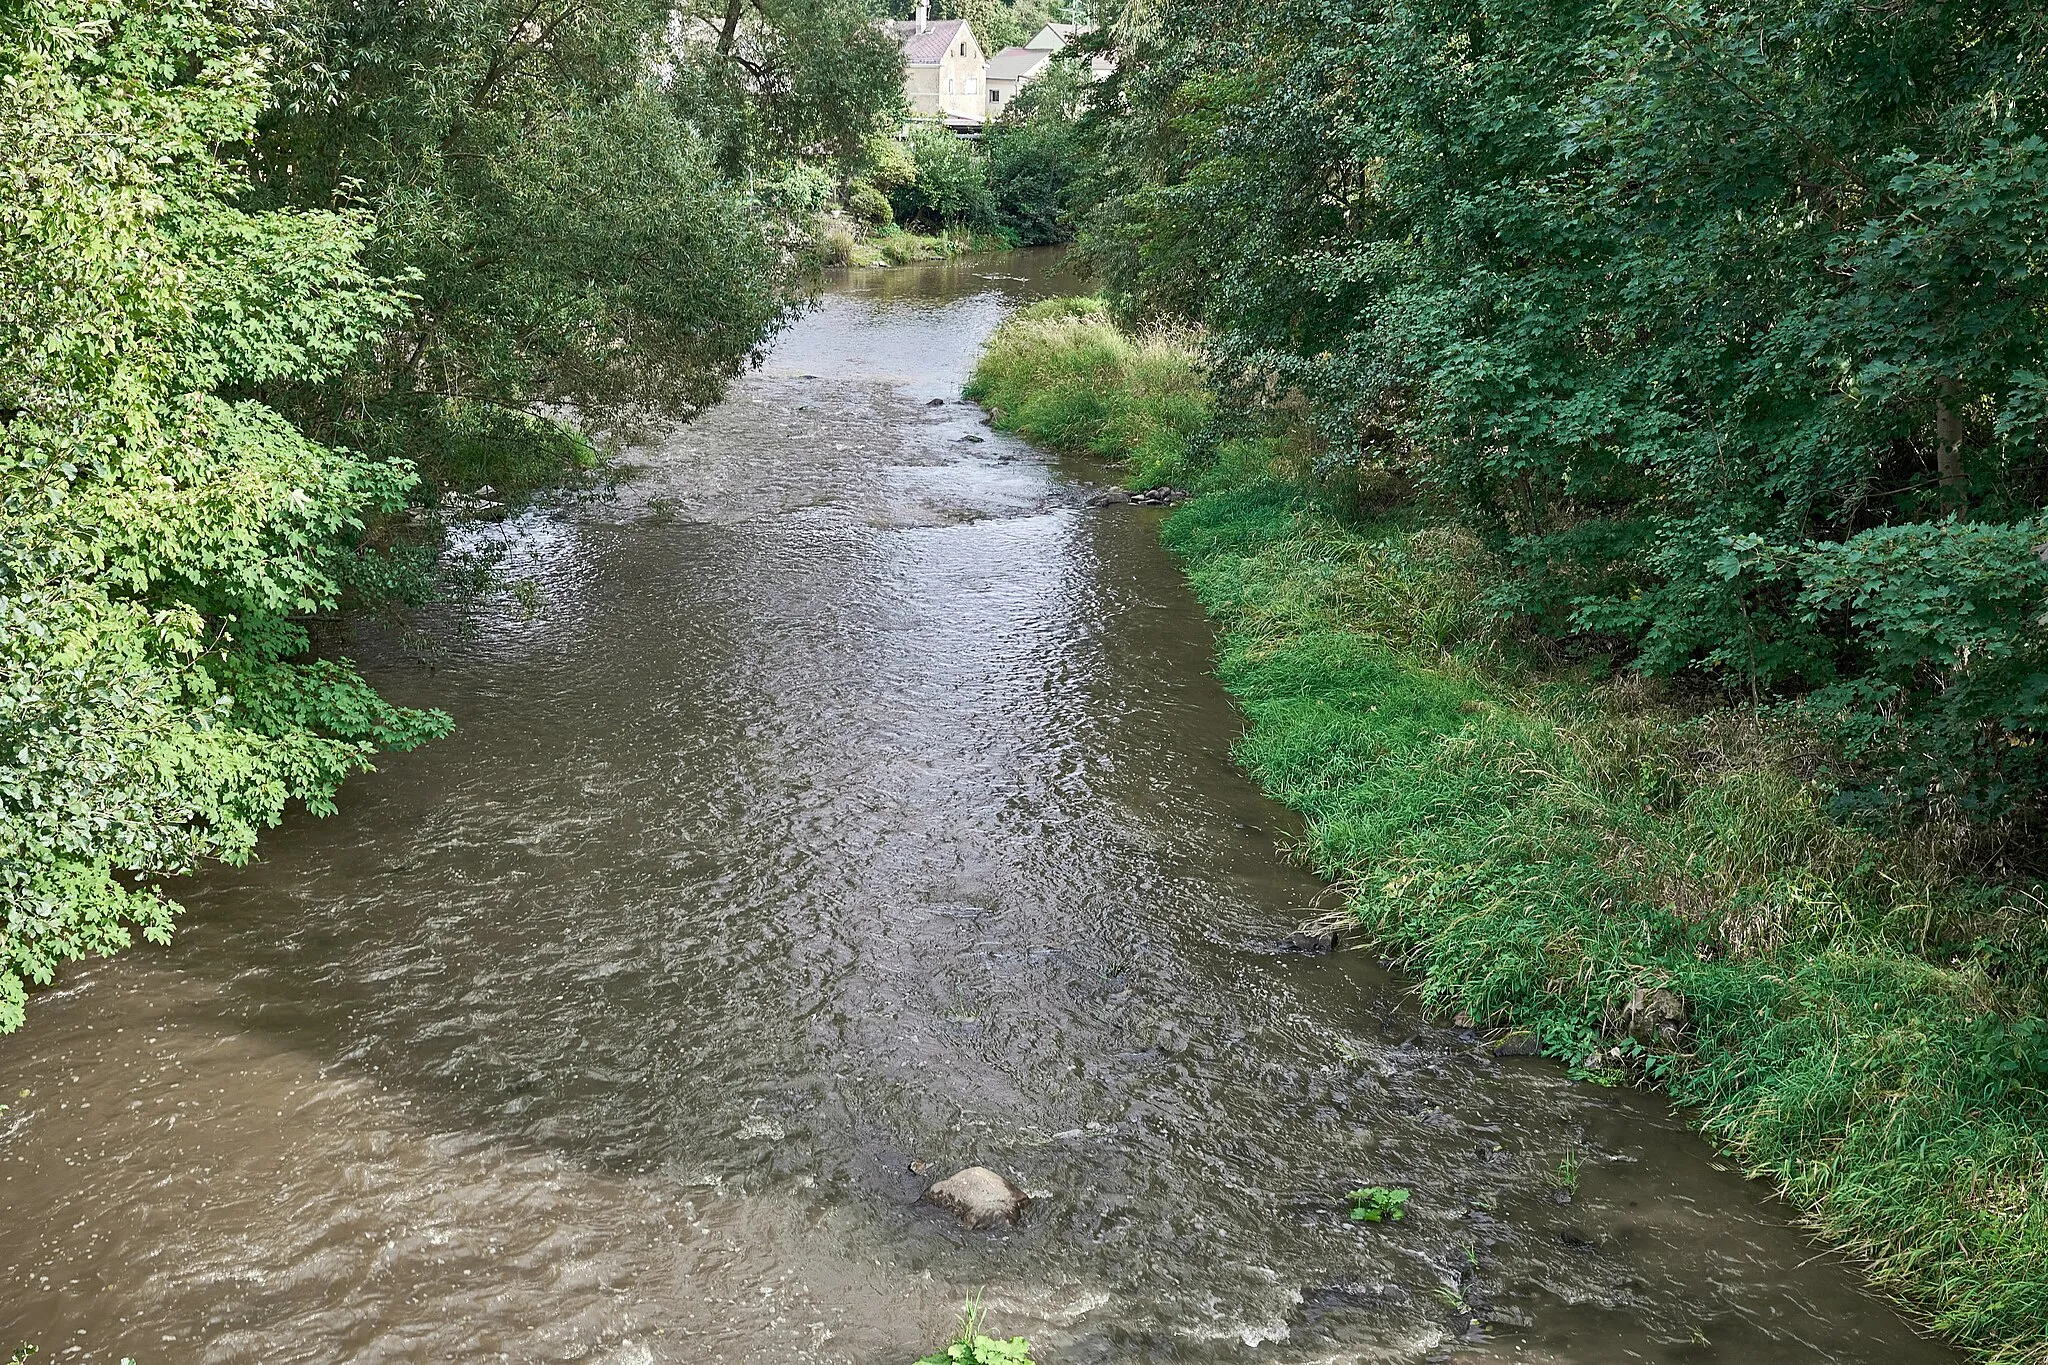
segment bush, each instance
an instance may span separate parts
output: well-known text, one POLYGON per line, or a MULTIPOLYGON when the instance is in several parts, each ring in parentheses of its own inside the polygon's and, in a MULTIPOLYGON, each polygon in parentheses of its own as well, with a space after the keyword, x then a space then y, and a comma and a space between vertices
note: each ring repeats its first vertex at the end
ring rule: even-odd
POLYGON ((1806 701, 1806 710, 1833 719, 1852 756, 1874 768, 1881 781, 1862 796, 1870 800, 1996 813, 2042 788, 2048 747, 2035 739, 2048 731, 2048 646, 2040 627, 2048 607, 2048 568, 2040 554, 2048 540, 2048 519, 2002 525, 1946 520, 1872 529, 1841 543, 1819 543, 1803 557, 1801 602, 1816 618, 1829 619, 1854 646, 1848 676, 1821 688, 1806 701))
POLYGON ((892 189, 889 195, 895 218, 906 225, 916 224, 934 232, 950 228, 987 229, 995 226, 996 215, 987 184, 985 163, 980 153, 970 144, 936 124, 920 124, 910 133, 908 150, 914 170, 913 179, 892 189))
POLYGON ((854 219, 871 229, 885 228, 894 222, 893 210, 888 196, 871 183, 863 180, 853 180, 847 186, 842 198, 847 210, 854 219))

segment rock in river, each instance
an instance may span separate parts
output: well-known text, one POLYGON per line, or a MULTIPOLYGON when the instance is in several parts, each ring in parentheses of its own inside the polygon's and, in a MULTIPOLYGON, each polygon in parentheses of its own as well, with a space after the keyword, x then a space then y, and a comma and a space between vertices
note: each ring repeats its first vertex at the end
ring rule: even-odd
POLYGON ((983 1229, 1015 1224, 1030 1200, 1028 1195, 1000 1174, 985 1167, 973 1166, 962 1170, 928 1188, 924 1196, 927 1201, 957 1214, 969 1228, 983 1229))
POLYGON ((1333 928, 1305 926, 1289 934, 1283 942, 1283 949, 1289 952, 1313 955, 1327 955, 1335 951, 1338 939, 1337 931, 1333 928))
POLYGON ((1531 1032, 1517 1030, 1508 1032, 1495 1038, 1487 1044, 1488 1050, 1496 1057, 1538 1057, 1542 1055, 1543 1048, 1541 1039, 1531 1032))

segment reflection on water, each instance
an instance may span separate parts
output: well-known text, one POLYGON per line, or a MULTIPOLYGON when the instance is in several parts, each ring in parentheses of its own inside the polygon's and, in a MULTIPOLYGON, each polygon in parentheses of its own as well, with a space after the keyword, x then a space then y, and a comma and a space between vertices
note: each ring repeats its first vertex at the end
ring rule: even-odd
POLYGON ((256 865, 199 881, 177 943, 72 972, 0 1049, 1 1328, 59 1360, 903 1362, 944 1335, 964 1298, 984 1291, 996 1330, 1029 1333, 1055 1362, 1561 1361, 1945 1361, 1649 1099, 1570 1084, 1548 1064, 1491 1060, 1466 1035, 1427 1024, 1364 953, 1291 957, 1278 945, 1326 897, 1277 853, 1288 826, 1230 766, 1236 719, 1208 672, 1207 630, 1140 508, 1085 509, 1082 477, 991 431, 957 397, 976 343, 1017 301, 1067 287, 1038 254, 848 274, 716 412, 643 452, 616 500, 525 518, 515 538, 540 609, 478 614, 431 675, 388 661, 389 690, 454 712, 458 734, 350 786, 341 817, 280 830, 256 865), (921 1204, 913 1161, 939 1174, 975 1161, 1009 1172, 1038 1201, 1018 1230, 976 1235, 921 1204), (1335 1201, 1368 1182, 1416 1191, 1404 1224, 1350 1225, 1335 1201), (1583 1163, 1576 1199, 1560 1203, 1555 1169, 1568 1152, 1583 1163))

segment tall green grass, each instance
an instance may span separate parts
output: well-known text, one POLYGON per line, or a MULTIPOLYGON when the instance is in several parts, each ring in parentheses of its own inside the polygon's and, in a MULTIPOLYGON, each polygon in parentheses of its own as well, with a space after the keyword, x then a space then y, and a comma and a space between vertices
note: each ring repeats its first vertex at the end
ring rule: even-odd
POLYGON ((1075 298, 1047 300, 1025 309, 1006 322, 983 355, 966 393, 991 408, 999 425, 1052 448, 1128 462, 1133 486, 1149 487, 1186 481, 1190 474, 1187 456, 1192 441, 1213 417, 1214 402, 1196 367, 1193 337, 1181 332, 1160 332, 1134 338, 1115 328, 1096 299, 1075 298))
POLYGON ((1342 888, 1352 911, 1390 955, 1417 971, 1432 1010, 1535 1031, 1547 1052, 1592 1082, 1657 1081, 1753 1172, 1771 1176, 1825 1234, 1865 1258, 1872 1279, 1918 1307, 1936 1327, 2001 1365, 2048 1362, 2048 1035, 2040 1016, 2043 906, 2035 889, 1986 879, 1973 833, 1936 826, 1882 836, 1830 818, 1822 764, 1796 733, 1749 714, 1678 705, 1631 681, 1599 683, 1557 668, 1482 606, 1496 569, 1469 535, 1422 519, 1360 527, 1335 518, 1278 439, 1226 441, 1199 455, 1210 413, 1192 337, 1123 338, 1097 310, 1071 304, 1029 312, 993 337, 971 391, 996 408, 998 424, 1062 448, 1131 459, 1139 483, 1167 470, 1199 493, 1163 525, 1220 633, 1220 674, 1249 719, 1237 755, 1268 791, 1308 818, 1301 856, 1342 888), (1629 1024, 1628 1004, 1660 989, 1682 998, 1687 1019, 1676 1037, 1629 1024))

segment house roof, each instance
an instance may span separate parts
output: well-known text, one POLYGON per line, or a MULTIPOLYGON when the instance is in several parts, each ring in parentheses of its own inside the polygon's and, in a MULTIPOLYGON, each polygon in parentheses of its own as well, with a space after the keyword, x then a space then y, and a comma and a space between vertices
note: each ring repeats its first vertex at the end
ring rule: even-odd
POLYGON ((1078 33, 1088 31, 1080 26, 1069 23, 1046 23, 1025 46, 1036 51, 1057 51, 1073 39, 1078 33))
POLYGON ((986 78, 990 80, 1016 80, 1031 76, 1051 58, 1049 52, 1018 46, 1013 46, 1004 49, 989 60, 986 69, 986 78))
POLYGON ((906 63, 910 65, 937 65, 959 38, 962 30, 967 27, 966 20, 929 20, 923 32, 919 32, 916 21, 889 21, 886 29, 902 46, 906 63))

